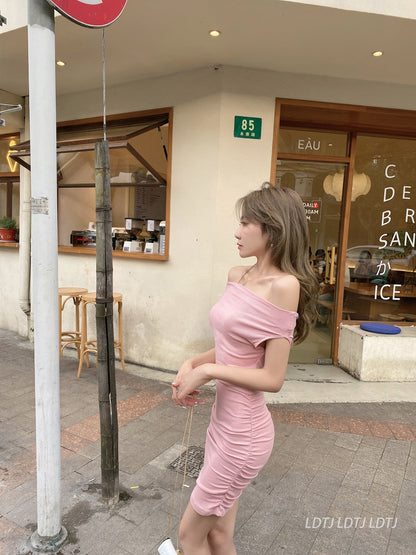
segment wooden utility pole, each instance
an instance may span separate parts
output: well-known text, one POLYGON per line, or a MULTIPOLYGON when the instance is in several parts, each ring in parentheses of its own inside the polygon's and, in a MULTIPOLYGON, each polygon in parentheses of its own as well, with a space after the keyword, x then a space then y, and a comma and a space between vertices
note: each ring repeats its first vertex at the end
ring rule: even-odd
POLYGON ((103 501, 110 505, 118 502, 119 497, 118 427, 115 370, 113 315, 113 280, 112 257, 112 221, 110 179, 109 150, 108 141, 96 142, 95 149, 96 191, 96 316, 97 338, 98 382, 101 441, 101 460, 102 494, 103 501))

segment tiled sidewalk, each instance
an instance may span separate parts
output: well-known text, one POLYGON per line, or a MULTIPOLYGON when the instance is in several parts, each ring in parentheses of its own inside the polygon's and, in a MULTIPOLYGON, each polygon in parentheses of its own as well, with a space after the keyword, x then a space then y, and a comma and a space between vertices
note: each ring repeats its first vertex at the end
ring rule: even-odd
POLYGON ((305 411, 273 406, 270 410, 274 421, 280 423, 292 424, 294 425, 344 433, 356 434, 387 439, 392 439, 414 441, 416 440, 416 425, 393 422, 386 422, 341 416, 305 411))
MULTIPOLYGON (((415 553, 416 471, 416 403, 351 404, 315 404, 270 406, 275 425, 275 448, 269 461, 259 476, 244 492, 237 519, 235 540, 238 555, 313 554, 355 555, 378 554, 398 555, 415 553)), ((58 552, 62 555, 147 555, 156 553, 167 524, 176 474, 167 467, 178 455, 187 412, 175 406, 170 399, 170 387, 166 384, 117 371, 121 500, 116 507, 109 509, 100 502, 100 446, 96 374, 95 368, 84 371, 81 379, 76 378, 76 360, 64 357, 61 367, 62 522, 68 530, 69 540, 58 552)), ((28 555, 27 540, 36 528, 36 488, 32 346, 13 334, 0 330, 0 555, 28 555)), ((205 404, 196 408, 191 441, 193 445, 202 446, 213 397, 211 389, 204 391, 205 404)), ((187 500, 195 480, 188 477, 184 494, 187 500)), ((175 508, 172 534, 175 539, 178 514, 175 508)))

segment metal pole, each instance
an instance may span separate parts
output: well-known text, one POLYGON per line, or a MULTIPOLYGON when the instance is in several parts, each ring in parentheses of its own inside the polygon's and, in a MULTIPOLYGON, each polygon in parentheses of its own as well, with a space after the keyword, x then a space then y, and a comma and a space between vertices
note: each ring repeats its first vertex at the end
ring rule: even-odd
POLYGON ((60 462, 60 406, 59 373, 58 268, 57 241, 57 197, 55 56, 54 9, 44 0, 28 0, 29 88, 30 110, 31 176, 33 308, 34 326, 36 421, 37 489, 37 529, 31 538, 32 549, 36 551, 54 551, 66 540, 66 531, 61 525, 60 462))

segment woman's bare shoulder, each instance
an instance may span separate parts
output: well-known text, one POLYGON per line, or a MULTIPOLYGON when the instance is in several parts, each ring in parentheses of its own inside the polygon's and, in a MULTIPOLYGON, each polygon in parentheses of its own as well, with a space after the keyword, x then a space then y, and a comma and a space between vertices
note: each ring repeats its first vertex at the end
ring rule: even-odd
POLYGON ((239 282, 242 277, 244 274, 251 267, 249 266, 238 266, 231 268, 228 273, 228 281, 233 282, 239 282))
POLYGON ((282 276, 276 276, 272 283, 271 292, 271 302, 286 310, 293 311, 297 311, 299 300, 300 288, 300 284, 298 280, 294 275, 289 274, 285 274, 282 276))

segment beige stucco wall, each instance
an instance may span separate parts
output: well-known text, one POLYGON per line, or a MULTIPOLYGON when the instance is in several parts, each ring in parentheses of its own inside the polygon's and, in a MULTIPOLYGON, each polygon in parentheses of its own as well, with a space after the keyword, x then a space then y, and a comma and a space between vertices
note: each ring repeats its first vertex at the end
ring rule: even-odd
MULTIPOLYGON (((166 262, 114 258, 114 290, 122 292, 124 297, 124 334, 125 356, 127 360, 156 367, 175 369, 185 357, 212 346, 212 339, 208 316, 209 310, 224 289, 228 267, 240 263, 233 236, 237 222, 233 205, 238 198, 270 177, 275 97, 287 97, 356 104, 416 109, 416 90, 411 87, 226 67, 218 69, 203 69, 162 78, 124 84, 107 90, 108 114, 173 106, 172 175, 170 258, 166 262), (261 117, 263 125, 261 141, 233 138, 234 115, 261 117)), ((59 286, 83 286, 95 291, 95 260, 93 256, 60 253, 59 258, 59 286)), ((101 90, 58 97, 57 106, 58 119, 62 121, 100 115, 101 90)), ((5 292, 0 292, 0 326, 20 331, 18 321, 21 317, 12 313, 19 311, 17 286, 10 282, 5 292)), ((17 264, 17 255, 0 248, 0 265, 5 276, 9 275, 2 262, 17 264)), ((69 326, 72 315, 69 311, 63 323, 69 326)))

